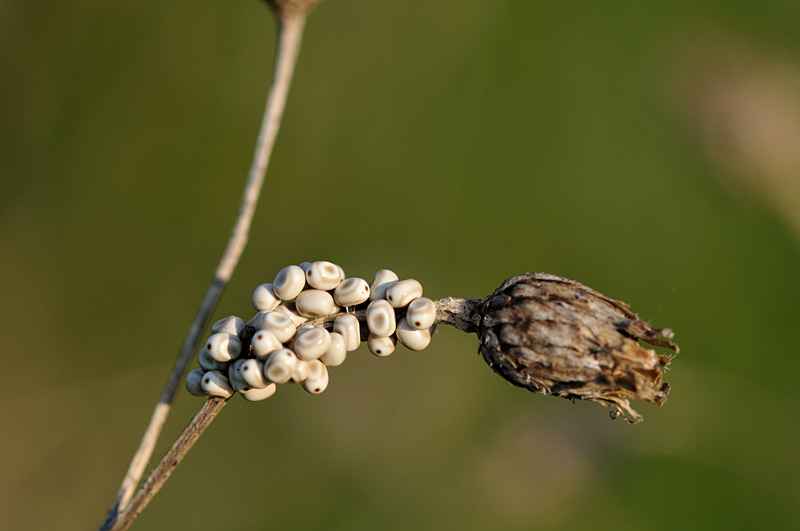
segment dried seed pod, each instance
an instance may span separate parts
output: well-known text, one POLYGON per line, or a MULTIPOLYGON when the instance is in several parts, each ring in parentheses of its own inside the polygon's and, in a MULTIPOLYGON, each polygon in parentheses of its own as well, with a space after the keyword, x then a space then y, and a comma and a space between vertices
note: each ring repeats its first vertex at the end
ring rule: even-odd
POLYGON ((409 304, 406 316, 407 321, 410 326, 415 329, 420 330, 428 329, 434 324, 436 316, 436 304, 430 299, 425 297, 421 297, 414 300, 409 304))
POLYGON ((423 292, 422 286, 416 279, 408 279, 396 282, 387 288, 385 292, 385 298, 396 308, 401 308, 406 306, 415 299, 421 297, 423 292))
POLYGON ((368 300, 370 293, 369 286, 364 279, 353 277, 344 280, 336 287, 333 294, 336 304, 343 307, 347 307, 357 305, 368 300))
POLYGON ((201 386, 206 395, 215 397, 228 398, 233 395, 234 391, 224 374, 219 371, 213 370, 205 373, 201 382, 201 386))
POLYGON ((305 272, 305 278, 309 285, 314 288, 320 290, 331 290, 337 287, 343 278, 343 271, 338 265, 325 261, 318 261, 311 264, 305 272))
POLYGON ((306 278, 303 269, 295 265, 290 265, 281 270, 276 276, 273 283, 273 289, 275 294, 282 300, 291 300, 298 296, 305 286, 306 278))
POLYGON ((255 309, 259 311, 272 311, 280 305, 281 301, 274 290, 274 285, 271 283, 267 283, 259 286, 255 289, 252 298, 252 303, 255 309))
POLYGON ((342 335, 335 332, 330 332, 330 338, 331 342, 329 347, 325 353, 319 358, 326 366, 332 367, 341 365, 345 361, 347 352, 344 339, 342 335))
POLYGON ((318 318, 333 314, 337 312, 338 308, 334 302, 334 298, 329 292, 316 289, 302 291, 295 302, 297 311, 301 316, 313 318, 318 318))
POLYGON ((482 301, 478 330, 481 354, 494 371, 513 384, 537 392, 573 399, 591 400, 615 409, 612 418, 626 413, 628 422, 637 423, 643 418, 630 407, 629 399, 648 401, 661 406, 666 400, 670 386, 662 381, 662 371, 670 362, 670 358, 641 347, 638 341, 679 351, 671 340, 673 333, 668 329, 657 329, 628 310, 624 303, 611 299, 575 281, 549 274, 538 273, 521 275, 506 280, 493 294, 482 301))
POLYGON ((359 346, 361 341, 360 332, 360 325, 358 319, 352 314, 341 314, 334 320, 333 331, 342 335, 344 339, 347 352, 356 350, 359 346))
POLYGON ((398 281, 399 277, 392 271, 387 269, 383 269, 378 271, 375 275, 373 282, 370 286, 370 300, 378 300, 384 298, 386 289, 394 282, 398 281))
POLYGON ((372 301, 367 308, 365 320, 370 333, 378 337, 388 337, 395 333, 396 327, 396 321, 395 310, 389 302, 383 299, 372 301))
POLYGON ((189 393, 195 396, 207 396, 202 387, 202 380, 206 371, 200 368, 190 371, 187 375, 185 381, 185 387, 189 393))
POLYGON ((431 338, 431 332, 429 329, 419 330, 412 328, 407 321, 405 317, 398 323, 397 327, 396 334, 399 341, 406 347, 411 350, 420 351, 424 349, 430 344, 431 338))
POLYGON ((242 346, 241 342, 237 336, 229 333, 217 333, 210 336, 206 343, 206 349, 211 358, 220 362, 227 362, 232 360, 238 358, 241 352, 242 346))
POLYGON ((384 357, 388 356, 394 352, 396 346, 397 338, 396 336, 384 337, 378 337, 371 333, 368 337, 367 342, 368 348, 373 355, 380 357, 384 357))

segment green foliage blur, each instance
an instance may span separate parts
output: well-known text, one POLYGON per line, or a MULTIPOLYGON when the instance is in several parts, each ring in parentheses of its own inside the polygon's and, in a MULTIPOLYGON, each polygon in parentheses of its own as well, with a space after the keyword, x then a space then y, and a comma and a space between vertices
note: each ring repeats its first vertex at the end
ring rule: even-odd
MULTIPOLYGON (((674 388, 665 407, 634 404, 646 421, 637 427, 608 419, 608 409, 527 393, 497 378, 477 355, 477 339, 442 326, 428 350, 375 359, 363 347, 332 373, 329 389, 318 397, 289 386, 262 404, 233 399, 136 523, 136 529, 787 529, 800 527, 800 419, 798 330, 800 323, 800 233, 773 199, 790 193, 759 194, 766 184, 742 185, 759 167, 719 163, 725 152, 710 152, 707 131, 728 131, 725 113, 704 130, 703 109, 688 111, 698 79, 743 49, 756 50, 741 62, 743 71, 772 56, 791 73, 800 71, 800 10, 796 2, 532 2, 524 0, 324 1, 310 17, 285 117, 247 250, 216 314, 251 317, 251 290, 289 263, 325 259, 340 263, 349 275, 369 278, 381 267, 420 280, 430 297, 483 297, 511 275, 539 270, 570 277, 632 305, 632 309, 658 326, 671 326, 682 349, 665 378, 674 388), (691 66, 709 45, 724 59, 691 66), (731 167, 743 170, 729 187, 731 167)), ((0 4, 0 300, 0 342, 5 372, 0 398, 0 528, 82 530, 100 525, 136 447, 229 234, 251 157, 271 69, 275 30, 269 10, 257 0, 41 3, 13 0, 0 4)), ((159 458, 203 401, 181 392, 155 457, 159 458)))

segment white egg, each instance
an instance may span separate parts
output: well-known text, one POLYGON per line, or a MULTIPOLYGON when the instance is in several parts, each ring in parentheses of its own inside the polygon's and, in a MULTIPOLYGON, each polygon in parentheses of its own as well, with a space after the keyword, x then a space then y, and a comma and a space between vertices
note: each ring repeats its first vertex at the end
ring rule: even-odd
POLYGON ((185 387, 189 393, 195 396, 207 396, 202 387, 202 381, 205 371, 201 368, 190 371, 187 375, 185 381, 185 387))
POLYGON ((395 336, 385 337, 378 337, 372 334, 369 334, 367 342, 368 348, 373 355, 380 357, 386 357, 394 352, 397 340, 395 336))
POLYGON ((305 286, 306 278, 303 269, 295 265, 290 265, 281 270, 276 276, 273 283, 273 289, 275 294, 282 300, 291 300, 298 296, 305 286))
POLYGON ((225 398, 232 396, 234 391, 224 374, 219 371, 213 370, 205 373, 201 382, 201 386, 204 392, 209 396, 225 398))
POLYGON ((221 362, 226 362, 238 358, 241 352, 242 346, 241 342, 236 335, 221 332, 214 334, 207 339, 205 347, 212 359, 221 362))
POLYGON ((416 279, 407 279, 395 283, 386 289, 385 298, 396 308, 401 308, 406 306, 415 299, 421 297, 423 293, 422 285, 416 279))
POLYGON ((395 332, 396 326, 395 308, 386 300, 380 299, 370 303, 366 311, 366 321, 369 332, 378 337, 389 337, 395 332))
POLYGON ((406 316, 406 320, 411 327, 418 330, 422 330, 430 328, 434 324, 436 317, 436 304, 430 299, 425 297, 421 297, 414 300, 409 304, 406 316))
POLYGON ((411 350, 418 351, 422 350, 428 346, 431 340, 431 333, 428 329, 422 330, 417 330, 411 327, 404 317, 398 324, 396 332, 397 337, 402 344, 411 350))
POLYGON ((345 347, 348 352, 356 350, 360 344, 360 325, 358 319, 352 314, 342 314, 335 319, 333 329, 334 332, 341 334, 344 339, 345 347))
POLYGON ((306 271, 305 278, 309 285, 314 288, 320 290, 331 290, 337 287, 343 278, 343 270, 333 263, 325 261, 318 261, 311 264, 306 271))

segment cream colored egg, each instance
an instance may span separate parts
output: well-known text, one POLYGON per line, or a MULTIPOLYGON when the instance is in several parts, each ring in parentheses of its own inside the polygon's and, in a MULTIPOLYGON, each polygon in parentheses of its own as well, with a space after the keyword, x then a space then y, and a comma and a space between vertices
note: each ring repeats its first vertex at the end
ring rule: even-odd
POLYGON ((273 310, 279 306, 282 300, 276 294, 272 283, 267 283, 259 286, 255 289, 252 298, 252 303, 255 309, 259 311, 269 311, 273 310))
POLYGON ((263 372, 264 362, 251 358, 243 361, 239 369, 239 373, 246 384, 253 388, 260 389, 268 386, 271 382, 270 382, 264 378, 263 372))
POLYGON ((295 325, 298 326, 308 321, 308 318, 301 315, 297 312, 296 306, 294 302, 285 302, 279 306, 274 310, 285 315, 290 318, 295 325))
POLYGON ((297 364, 294 369, 291 375, 290 380, 295 383, 300 383, 306 379, 308 375, 309 369, 309 362, 301 360, 298 360, 297 364))
POLYGON ((424 330, 429 328, 434 324, 436 316, 436 304, 430 299, 425 297, 421 297, 414 300, 409 304, 406 316, 406 320, 411 327, 418 330, 424 330))
POLYGON ((273 311, 269 312, 259 312, 260 317, 257 328, 272 332, 281 343, 286 343, 292 338, 296 330, 296 325, 290 318, 281 312, 273 311))
POLYGON ((239 393, 243 398, 249 402, 258 402, 262 400, 265 400, 275 394, 275 390, 279 387, 274 384, 270 384, 267 386, 259 389, 254 387, 246 391, 239 391, 239 393))
POLYGON ((396 323, 395 309, 387 300, 379 299, 370 303, 366 311, 366 322, 370 333, 378 337, 388 337, 395 333, 396 323))
POLYGON ((212 358, 209 353, 205 346, 198 352, 198 362, 201 368, 205 371, 218 370, 223 371, 227 371, 228 362, 220 362, 212 358))
POLYGON ((269 356, 265 362, 263 372, 266 379, 272 382, 280 384, 285 383, 291 378, 299 360, 294 352, 289 349, 284 348, 274 352, 269 356))
POLYGON ((368 348, 373 355, 380 357, 386 357, 394 352, 397 340, 395 336, 385 337, 378 337, 372 334, 369 334, 367 342, 368 348))
POLYGON ((342 335, 345 343, 345 347, 348 352, 356 350, 360 344, 360 325, 358 319, 352 314, 342 314, 336 318, 334 322, 333 331, 342 335))
POLYGON ((298 266, 294 265, 290 265, 281 270, 276 276, 273 283, 273 289, 275 294, 282 300, 291 300, 298 296, 305 286, 306 279, 304 271, 298 266))
POLYGON ((277 387, 275 383, 271 383, 264 388, 253 388, 246 390, 239 391, 239 394, 246 400, 252 402, 264 400, 274 395, 277 387))
POLYGON ((245 322, 240 318, 236 316, 229 316, 219 320, 212 325, 211 330, 212 334, 217 333, 226 333, 234 335, 240 334, 243 330, 245 326, 245 322))
POLYGON ((422 350, 428 346, 431 340, 431 333, 428 329, 424 330, 417 330, 411 327, 404 317, 398 324, 396 334, 399 341, 410 350, 418 351, 422 350))
POLYGON ((219 371, 213 370, 205 373, 201 382, 201 386, 206 395, 215 397, 228 398, 232 396, 234 391, 225 375, 219 371))
POLYGON ((187 375, 185 381, 185 387, 189 393, 195 396, 207 396, 202 387, 202 379, 206 372, 201 368, 190 371, 187 375))
POLYGON ((335 302, 340 306, 345 307, 354 306, 364 302, 369 299, 370 292, 368 283, 363 279, 355 277, 343 280, 334 290, 333 295, 335 302))
POLYGON ((277 338, 274 333, 268 330, 258 330, 253 336, 251 340, 251 345, 253 353, 258 359, 263 361, 270 353, 283 347, 282 343, 277 338))
POLYGON ((343 335, 333 331, 330 335, 331 342, 327 351, 319 358, 326 366, 331 367, 339 366, 345 361, 347 352, 343 335))
POLYGON ((370 286, 371 293, 370 294, 370 300, 378 300, 384 298, 386 289, 391 283, 399 280, 399 278, 393 271, 386 269, 382 269, 377 272, 374 278, 373 282, 370 286))
POLYGON ((316 289, 304 290, 297 298, 295 302, 297 311, 300 315, 311 318, 317 318, 335 314, 338 310, 333 297, 329 292, 316 289))
POLYGON ((329 375, 326 367, 320 360, 315 360, 308 362, 309 368, 308 376, 301 382, 304 389, 311 394, 318 394, 322 392, 327 388, 329 381, 329 375))
POLYGON ((242 347, 241 341, 235 335, 227 333, 216 333, 209 337, 205 347, 211 357, 217 361, 222 362, 226 362, 239 357, 242 347))
POLYGON ((331 290, 337 287, 343 278, 343 271, 335 264, 325 261, 318 261, 311 264, 306 271, 306 280, 311 287, 320 290, 331 290))
POLYGON ((386 289, 385 298, 396 308, 401 308, 406 306, 415 299, 421 297, 423 293, 422 285, 416 279, 406 279, 395 283, 386 289))
POLYGON ((251 388, 244 380, 240 371, 241 367, 245 360, 239 359, 231 363, 228 368, 227 376, 230 383, 234 390, 240 391, 251 388))
POLYGON ((294 338, 293 349, 299 359, 307 361, 318 359, 327 351, 331 344, 331 337, 329 332, 325 328, 310 327, 298 331, 294 338))

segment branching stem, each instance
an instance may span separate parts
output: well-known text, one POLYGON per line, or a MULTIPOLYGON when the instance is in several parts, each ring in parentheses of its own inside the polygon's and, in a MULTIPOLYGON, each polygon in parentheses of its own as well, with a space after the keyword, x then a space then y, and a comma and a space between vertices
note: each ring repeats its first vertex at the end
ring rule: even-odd
MULTIPOLYGON (((196 441, 227 402, 225 398, 209 398, 168 451, 160 463, 153 471, 126 509, 120 514, 113 526, 107 529, 115 531, 127 529, 155 495, 196 441)), ((447 298, 437 301, 437 324, 448 324, 466 332, 473 332, 477 330, 478 311, 482 301, 470 299, 447 298)), ((316 326, 331 327, 338 314, 310 322, 316 326)), ((362 323, 362 327, 366 329, 364 309, 354 313, 362 323)))
POLYGON ((207 326, 225 287, 228 283, 246 245, 251 224, 276 136, 278 132, 302 36, 306 18, 306 12, 294 10, 289 13, 278 13, 278 38, 273 77, 249 176, 245 187, 235 225, 214 276, 180 350, 159 401, 121 485, 113 505, 101 529, 123 529, 115 524, 122 513, 133 515, 125 526, 129 525, 137 513, 129 505, 153 452, 186 369, 199 343, 202 332, 207 326))

